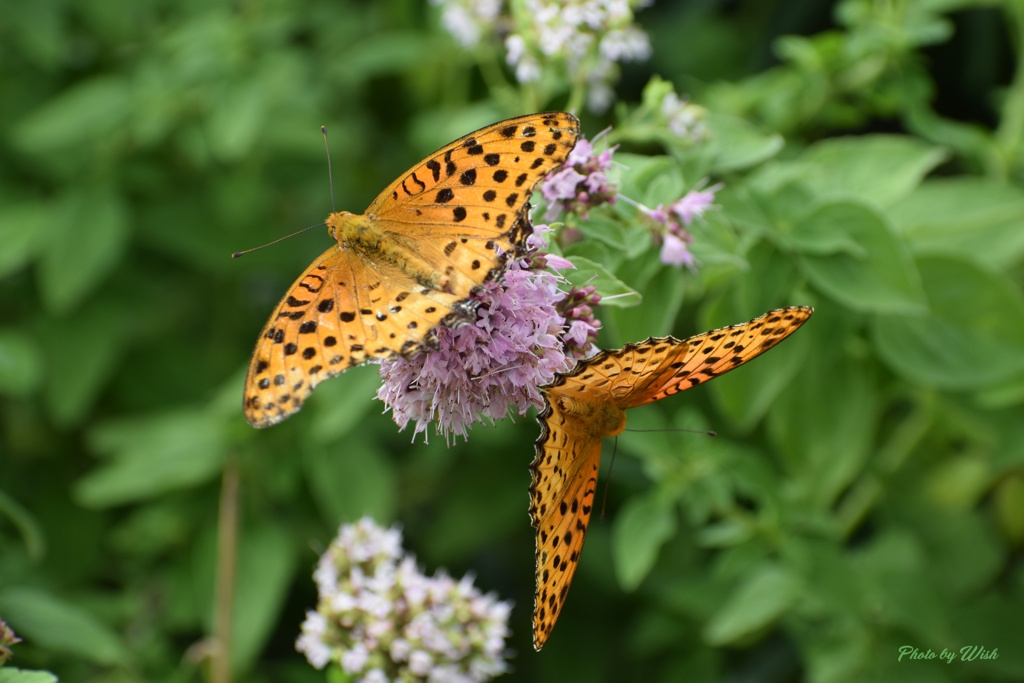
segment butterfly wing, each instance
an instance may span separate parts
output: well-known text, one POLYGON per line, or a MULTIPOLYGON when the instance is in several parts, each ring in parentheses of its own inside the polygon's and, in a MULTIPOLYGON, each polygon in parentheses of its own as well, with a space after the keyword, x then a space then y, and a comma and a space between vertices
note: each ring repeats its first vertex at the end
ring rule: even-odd
POLYGON ((431 253, 422 253, 424 262, 436 263, 440 273, 448 266, 461 266, 473 274, 469 281, 479 284, 484 274, 501 265, 502 255, 521 245, 530 230, 527 212, 533 188, 549 171, 562 164, 575 146, 579 136, 579 121, 571 113, 548 112, 509 119, 478 130, 443 147, 404 173, 378 196, 365 213, 378 222, 382 229, 401 241, 403 237, 417 248, 432 247, 431 253))
POLYGON ((620 433, 625 425, 625 412, 616 406, 611 392, 614 379, 619 373, 617 362, 600 362, 609 355, 603 352, 592 359, 579 362, 571 372, 557 375, 553 381, 540 388, 546 405, 537 418, 542 430, 535 444, 535 457, 531 465, 530 511, 531 523, 536 529, 536 590, 533 623, 534 648, 540 651, 549 636, 560 613, 570 584, 576 570, 590 518, 597 479, 603 438, 620 433))
POLYGON ((614 361, 616 378, 612 383, 611 392, 618 407, 627 409, 653 402, 700 384, 740 366, 757 357, 793 333, 809 318, 813 311, 811 307, 789 307, 770 311, 748 322, 724 327, 680 340, 670 337, 654 338, 635 344, 627 344, 623 349, 608 353, 604 361, 591 359, 583 362, 606 365, 614 361))
POLYGON ((326 221, 340 244, 327 250, 299 277, 267 322, 258 340, 247 374, 243 409, 248 422, 257 428, 276 424, 298 410, 316 384, 355 365, 399 354, 409 356, 433 341, 436 328, 472 318, 474 303, 468 299, 476 287, 500 274, 508 254, 515 252, 529 234, 528 201, 535 184, 550 170, 564 162, 579 137, 579 121, 569 113, 545 113, 510 119, 481 129, 447 145, 401 175, 373 201, 364 216, 335 212, 326 221))
POLYGON ((546 395, 547 405, 538 417, 541 425, 541 435, 536 443, 536 455, 531 467, 530 510, 531 522, 536 529, 536 589, 533 622, 533 638, 535 650, 540 650, 548 638, 560 612, 576 568, 591 514, 601 454, 602 436, 596 433, 586 420, 567 412, 556 396, 546 395))
POLYGON ((542 428, 531 469, 532 476, 530 516, 536 531, 537 588, 533 622, 534 648, 540 650, 549 636, 562 607, 577 564, 589 522, 603 438, 621 433, 625 426, 625 410, 666 397, 716 377, 755 358, 798 329, 814 311, 808 307, 791 307, 773 310, 746 323, 721 328, 682 340, 669 337, 653 338, 612 351, 604 351, 583 361, 542 388, 546 408, 537 416, 542 428))
POLYGON ((388 264, 379 264, 373 269, 347 250, 335 245, 318 257, 293 285, 272 314, 258 338, 245 381, 243 412, 249 423, 260 428, 276 424, 298 410, 317 384, 352 367, 377 358, 415 353, 423 343, 429 343, 439 322, 448 324, 472 314, 472 306, 460 303, 458 294, 422 287, 401 270, 388 264), (419 306, 405 305, 414 297, 419 306))

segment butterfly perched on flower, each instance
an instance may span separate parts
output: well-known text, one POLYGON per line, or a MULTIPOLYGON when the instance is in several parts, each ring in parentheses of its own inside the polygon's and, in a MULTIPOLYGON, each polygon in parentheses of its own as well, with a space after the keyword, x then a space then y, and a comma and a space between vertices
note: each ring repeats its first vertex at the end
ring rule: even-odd
POLYGON ((548 638, 562 608, 579 559, 592 510, 603 438, 620 434, 626 426, 626 410, 653 402, 707 381, 748 362, 793 333, 812 315, 812 307, 790 307, 774 310, 748 322, 717 329, 681 340, 670 337, 652 338, 617 350, 605 351, 576 363, 575 367, 541 388, 546 406, 538 416, 542 431, 535 444, 536 454, 530 468, 532 473, 530 516, 536 531, 536 590, 533 623, 534 648, 540 650, 548 638))
POLYGON ((246 419, 255 427, 270 427, 297 411, 318 383, 360 364, 395 356, 410 356, 432 342, 437 327, 472 319, 474 311, 469 295, 483 283, 499 276, 508 256, 517 252, 530 232, 529 201, 534 186, 550 171, 563 163, 579 137, 579 122, 571 113, 551 112, 518 117, 495 123, 448 144, 402 174, 359 215, 344 211, 329 214, 325 224, 336 242, 299 277, 271 315, 257 341, 245 382, 243 408, 246 419))

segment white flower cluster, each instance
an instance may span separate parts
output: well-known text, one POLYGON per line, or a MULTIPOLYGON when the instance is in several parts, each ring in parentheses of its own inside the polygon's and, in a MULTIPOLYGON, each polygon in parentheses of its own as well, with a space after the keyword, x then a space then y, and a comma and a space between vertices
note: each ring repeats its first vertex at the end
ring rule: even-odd
POLYGON ((645 60, 650 56, 651 49, 646 33, 633 24, 633 11, 650 3, 644 0, 525 0, 523 14, 530 22, 506 38, 507 62, 514 67, 519 82, 527 82, 539 79, 542 63, 559 60, 564 62, 571 78, 575 81, 586 80, 588 84, 588 107, 595 111, 605 111, 615 97, 610 84, 618 78, 617 62, 645 60))
POLYGON ((442 7, 441 23, 460 45, 469 48, 474 47, 480 43, 482 38, 489 36, 493 32, 501 12, 503 0, 430 0, 430 4, 442 7))
POLYGON ((474 588, 471 576, 458 581, 441 573, 429 578, 418 570, 413 557, 403 553, 398 529, 382 529, 367 517, 353 524, 345 525, 320 560, 313 576, 319 592, 318 610, 308 612, 295 647, 319 670, 333 662, 354 680, 366 683, 420 683, 477 683, 508 671, 504 655, 511 605, 474 588))
POLYGON ((634 11, 650 4, 652 0, 524 0, 509 2, 508 17, 502 16, 503 2, 499 0, 429 0, 433 4, 441 7, 441 23, 463 47, 475 47, 487 37, 508 32, 504 40, 507 62, 514 70, 517 81, 524 83, 540 80, 544 67, 556 64, 564 67, 572 83, 587 83, 588 106, 595 111, 605 111, 615 98, 611 86, 619 77, 618 62, 645 60, 650 56, 651 49, 647 34, 634 24, 634 11))
POLYGON ((703 107, 693 104, 689 100, 681 98, 674 92, 669 92, 662 101, 661 112, 667 121, 670 129, 681 138, 687 139, 697 143, 707 136, 706 126, 704 120, 706 112, 703 107))

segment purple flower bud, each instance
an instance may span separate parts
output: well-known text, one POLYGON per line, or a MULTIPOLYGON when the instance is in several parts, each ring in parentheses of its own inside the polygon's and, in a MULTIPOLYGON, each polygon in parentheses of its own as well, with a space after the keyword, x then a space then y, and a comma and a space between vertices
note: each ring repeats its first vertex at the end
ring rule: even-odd
MULTIPOLYGON (((614 204, 617 196, 617 186, 609 180, 605 172, 611 168, 614 147, 595 154, 591 141, 581 137, 561 168, 548 176, 541 187, 541 191, 547 203, 544 219, 548 221, 554 220, 563 212, 572 212, 585 220, 591 209, 604 204, 614 204)), ((600 138, 604 131, 594 139, 600 138)))
POLYGON ((721 188, 721 183, 705 189, 696 188, 668 206, 661 204, 652 209, 636 203, 642 214, 649 219, 655 242, 661 244, 660 259, 663 263, 677 267, 685 265, 691 269, 695 268, 695 259, 687 247, 693 239, 685 227, 704 214, 712 205, 715 193, 721 188))
POLYGON ((675 234, 667 233, 662 238, 663 240, 660 255, 660 260, 667 265, 678 267, 685 265, 691 268, 693 267, 694 259, 692 253, 688 250, 686 242, 675 234))
POLYGON ((694 189, 672 204, 670 208, 686 226, 690 225, 695 218, 703 216, 704 212, 712 206, 716 192, 721 188, 721 183, 705 189, 694 189))

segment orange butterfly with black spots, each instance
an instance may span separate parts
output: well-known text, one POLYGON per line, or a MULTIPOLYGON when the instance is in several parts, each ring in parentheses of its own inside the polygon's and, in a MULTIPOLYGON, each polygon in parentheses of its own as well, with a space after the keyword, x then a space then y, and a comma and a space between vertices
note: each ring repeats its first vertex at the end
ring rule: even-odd
POLYGON ((541 388, 546 405, 538 417, 541 429, 532 466, 530 517, 536 532, 536 589, 533 622, 534 648, 540 650, 547 640, 561 611, 579 559, 592 510, 603 438, 620 434, 626 426, 626 410, 668 397, 719 376, 752 360, 797 330, 812 315, 812 307, 792 307, 773 310, 746 323, 724 327, 681 340, 670 337, 652 338, 579 361, 574 368, 541 388))
POLYGON ((509 119, 486 127, 446 145, 399 176, 360 216, 343 210, 327 217, 328 231, 338 242, 321 255, 295 282, 270 317, 258 339, 245 380, 243 409, 247 421, 257 428, 274 425, 297 411, 318 383, 357 365, 399 355, 408 357, 433 342, 436 328, 472 319, 475 309, 469 298, 476 286, 499 276, 509 255, 515 254, 531 231, 528 213, 532 189, 549 172, 563 163, 579 138, 579 121, 570 113, 550 112, 509 119))

